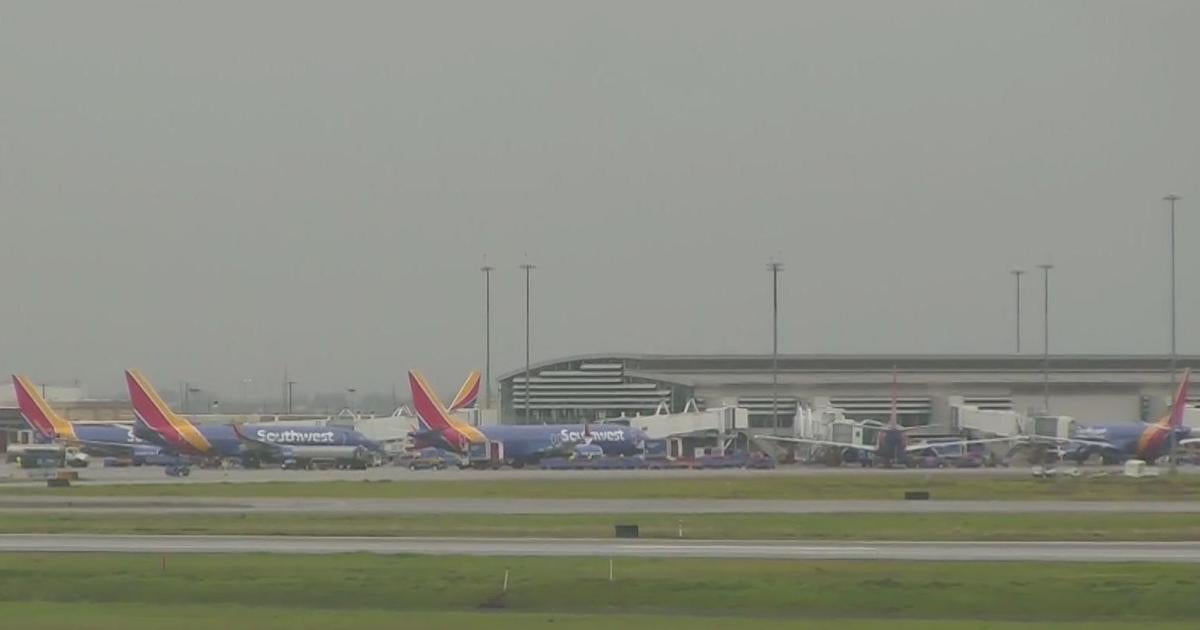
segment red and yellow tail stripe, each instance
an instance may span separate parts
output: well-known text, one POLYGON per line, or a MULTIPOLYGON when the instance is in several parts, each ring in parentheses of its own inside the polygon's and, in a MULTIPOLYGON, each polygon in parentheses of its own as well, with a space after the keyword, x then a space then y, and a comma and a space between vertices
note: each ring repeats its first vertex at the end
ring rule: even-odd
POLYGON ((418 371, 409 371, 410 386, 412 391, 414 410, 430 428, 439 432, 447 439, 461 448, 471 443, 481 443, 486 441, 486 437, 476 428, 450 415, 444 407, 434 391, 418 371))
POLYGON ((141 421, 161 436, 172 446, 184 452, 200 454, 209 454, 213 447, 196 426, 186 419, 172 412, 148 381, 139 371, 131 369, 125 372, 129 392, 134 412, 141 421))
POLYGON ((1161 453, 1173 430, 1183 425, 1183 419, 1186 409, 1188 390, 1190 382, 1190 368, 1185 371, 1172 403, 1170 413, 1145 429, 1138 440, 1137 451, 1138 457, 1145 459, 1151 459, 1157 454, 1161 453))
POLYGON ((1174 398, 1170 415, 1167 420, 1168 426, 1175 427, 1179 427, 1183 425, 1183 418, 1186 409, 1191 370, 1189 368, 1184 371, 1183 377, 1174 398))
POLYGON ((72 424, 64 419, 51 408, 40 393, 37 388, 28 378, 18 375, 13 375, 13 381, 20 412, 27 423, 45 437, 72 440, 77 438, 72 424))
POLYGON ((455 396, 448 409, 451 413, 463 408, 470 407, 477 399, 480 391, 481 377, 479 371, 472 371, 455 396))

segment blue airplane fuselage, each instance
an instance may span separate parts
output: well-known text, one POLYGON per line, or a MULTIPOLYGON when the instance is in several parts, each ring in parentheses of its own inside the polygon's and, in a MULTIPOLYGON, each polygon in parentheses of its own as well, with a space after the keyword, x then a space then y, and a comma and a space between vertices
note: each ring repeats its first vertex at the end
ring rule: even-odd
MULTIPOLYGON (((631 456, 638 453, 646 436, 640 429, 618 424, 599 424, 591 425, 574 424, 570 425, 493 425, 477 428, 488 441, 504 443, 504 458, 524 462, 532 462, 549 455, 570 455, 570 445, 588 443, 600 447, 606 455, 614 456, 621 455, 631 456)), ((449 440, 439 432, 430 429, 422 421, 422 430, 414 434, 415 447, 432 446, 464 454, 449 440)))
MULTIPOLYGON (((132 426, 116 424, 88 424, 70 423, 71 435, 59 435, 58 439, 70 445, 78 445, 83 452, 95 455, 129 454, 136 460, 159 454, 161 450, 159 446, 139 438, 134 432, 132 426), (109 449, 104 445, 113 445, 109 449)), ((35 430, 36 440, 40 442, 50 442, 54 439, 35 430)))
POLYGON ((645 438, 643 431, 625 425, 605 424, 581 425, 494 425, 480 428, 489 441, 504 443, 505 457, 515 459, 535 459, 546 453, 566 445, 587 442, 600 447, 606 455, 635 455, 639 450, 639 445, 645 438))
MULTIPOLYGON (((196 429, 212 447, 212 451, 206 455, 221 457, 242 457, 254 450, 254 444, 247 444, 238 434, 239 430, 244 437, 280 447, 285 450, 290 447, 361 447, 369 451, 382 451, 380 445, 354 430, 338 427, 282 426, 272 424, 244 425, 235 430, 232 425, 215 424, 211 425, 196 425, 196 429)), ((156 432, 139 422, 134 430, 137 435, 169 449, 169 444, 156 432)))
MULTIPOLYGON (((1075 443, 1067 448, 1064 457, 1072 460, 1083 461, 1093 454, 1099 454, 1107 461, 1116 462, 1134 458, 1152 462, 1168 454, 1171 446, 1170 432, 1158 423, 1129 422, 1125 423, 1078 425, 1072 429, 1070 436, 1076 439, 1110 443, 1114 448, 1109 449, 1095 444, 1075 443)), ((1175 427, 1176 441, 1189 437, 1192 431, 1187 427, 1175 427)))

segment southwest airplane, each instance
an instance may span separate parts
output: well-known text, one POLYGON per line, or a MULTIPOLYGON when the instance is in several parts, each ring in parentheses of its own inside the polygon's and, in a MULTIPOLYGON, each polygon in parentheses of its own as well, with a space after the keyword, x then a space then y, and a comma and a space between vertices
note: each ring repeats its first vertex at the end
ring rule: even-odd
POLYGON ((137 438, 130 426, 117 424, 92 424, 74 423, 66 420, 52 409, 33 383, 25 376, 13 375, 13 383, 21 415, 41 442, 57 442, 69 447, 76 447, 91 455, 106 456, 126 456, 132 458, 135 465, 143 463, 147 457, 158 455, 161 451, 160 447, 137 438))
POLYGON ((895 464, 908 465, 910 454, 938 447, 963 447, 974 444, 1020 441, 1021 437, 1009 437, 945 441, 941 440, 910 443, 906 432, 921 427, 903 427, 898 423, 897 400, 897 381, 895 369, 892 373, 891 406, 890 417, 887 424, 880 426, 876 423, 859 423, 857 424, 878 428, 876 443, 863 445, 825 440, 764 435, 755 435, 756 438, 774 441, 838 447, 868 454, 871 459, 864 461, 864 465, 878 461, 885 467, 890 467, 895 464))
POLYGON ((1154 423, 1138 422, 1102 425, 1080 425, 1072 430, 1070 437, 1062 438, 1030 436, 1028 441, 1050 440, 1064 445, 1063 458, 1082 463, 1094 454, 1099 454, 1104 464, 1117 464, 1129 459, 1139 459, 1149 463, 1169 454, 1171 447, 1171 436, 1174 432, 1176 445, 1200 443, 1200 438, 1191 438, 1191 428, 1183 426, 1183 417, 1185 412, 1190 378, 1190 368, 1184 373, 1172 403, 1170 413, 1154 423))
POLYGON ((364 463, 369 452, 381 452, 381 446, 354 430, 336 427, 280 426, 271 424, 245 425, 196 425, 185 418, 172 412, 143 375, 136 370, 126 370, 125 375, 136 419, 133 430, 136 435, 182 456, 220 457, 241 459, 245 465, 254 466, 263 460, 278 461, 293 459, 301 462, 316 459, 332 458, 339 462, 357 465, 364 463))
POLYGON ((635 455, 645 437, 640 429, 618 424, 578 425, 501 425, 474 427, 451 415, 452 411, 469 405, 477 393, 479 385, 478 373, 472 373, 448 410, 418 371, 410 371, 409 376, 414 408, 417 414, 421 429, 412 435, 416 443, 434 444, 460 454, 467 454, 471 445, 492 442, 503 443, 505 461, 516 467, 535 462, 545 457, 571 454, 576 446, 584 444, 598 446, 608 455, 635 455))
MULTIPOLYGON (((453 451, 457 449, 437 430, 432 430, 426 422, 418 416, 420 430, 410 432, 409 436, 413 441, 412 449, 417 450, 430 447, 453 451)), ((451 415, 460 410, 471 407, 477 399, 480 387, 480 373, 476 371, 471 371, 446 411, 451 415)), ((456 417, 456 421, 461 422, 456 417)))

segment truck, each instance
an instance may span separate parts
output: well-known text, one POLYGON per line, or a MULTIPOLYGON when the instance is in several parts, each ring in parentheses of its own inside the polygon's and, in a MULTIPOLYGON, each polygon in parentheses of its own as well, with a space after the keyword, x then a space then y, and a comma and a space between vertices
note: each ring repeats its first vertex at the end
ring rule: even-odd
POLYGON ((500 467, 506 463, 504 456, 504 446, 503 442, 493 441, 487 441, 478 443, 472 443, 468 446, 467 461, 470 467, 478 469, 491 468, 495 469, 500 467))

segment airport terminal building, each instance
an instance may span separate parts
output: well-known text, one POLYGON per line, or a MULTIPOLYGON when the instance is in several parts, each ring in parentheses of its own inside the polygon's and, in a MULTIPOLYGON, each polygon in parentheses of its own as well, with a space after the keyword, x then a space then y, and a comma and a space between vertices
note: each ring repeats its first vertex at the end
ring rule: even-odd
MULTIPOLYGON (((748 409, 751 428, 775 427, 772 409, 777 405, 779 426, 790 429, 798 407, 840 407, 849 418, 886 420, 891 406, 892 373, 895 369, 898 414, 902 425, 949 425, 954 405, 967 405, 987 410, 1009 410, 1033 416, 1047 411, 1087 422, 1114 422, 1153 419, 1166 410, 1172 393, 1168 356, 1146 355, 1051 355, 1047 364, 1040 355, 779 355, 775 373, 772 355, 655 355, 617 354, 564 357, 531 365, 528 384, 524 368, 500 375, 501 417, 505 422, 531 423, 598 420, 603 418, 654 414, 657 410, 677 413, 694 406, 700 409, 731 405, 748 409), (771 385, 777 372, 777 390, 771 385)), ((1177 369, 1200 368, 1200 356, 1179 356, 1177 369)), ((1200 387, 1188 399, 1200 403, 1200 387)))

